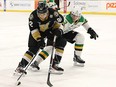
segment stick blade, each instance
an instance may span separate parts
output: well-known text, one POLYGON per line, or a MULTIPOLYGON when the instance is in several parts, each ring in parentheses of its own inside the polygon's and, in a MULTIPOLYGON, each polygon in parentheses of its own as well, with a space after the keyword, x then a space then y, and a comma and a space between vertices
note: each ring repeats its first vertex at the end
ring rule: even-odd
POLYGON ((47 81, 47 85, 50 87, 54 87, 53 86, 50 81, 47 81))
POLYGON ((15 84, 17 86, 21 85, 21 82, 20 81, 16 81, 15 84))

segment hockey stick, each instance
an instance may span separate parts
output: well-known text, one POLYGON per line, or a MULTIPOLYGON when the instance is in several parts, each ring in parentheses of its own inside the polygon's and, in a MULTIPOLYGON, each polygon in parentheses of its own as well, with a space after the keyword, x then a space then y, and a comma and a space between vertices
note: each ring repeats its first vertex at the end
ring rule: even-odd
MULTIPOLYGON (((56 10, 59 10, 65 7, 69 7, 70 6, 70 2, 69 1, 68 5, 60 8, 56 8, 56 10)), ((56 4, 53 5, 49 7, 52 7, 56 5, 56 4)))
POLYGON ((27 74, 26 71, 31 64, 35 58, 38 52, 37 52, 35 56, 34 54, 34 56, 25 68, 23 73, 21 73, 21 74, 18 78, 15 84, 17 85, 15 86, 19 86, 21 83, 20 78, 21 80, 21 77, 25 74, 27 74))
POLYGON ((69 5, 59 8, 56 9, 59 10, 65 7, 69 7, 70 6, 70 2, 67 4, 69 5))
POLYGON ((49 68, 48 72, 47 83, 48 86, 51 87, 53 86, 50 81, 50 77, 51 71, 53 60, 53 55, 55 46, 56 36, 54 36, 53 44, 51 56, 49 68))

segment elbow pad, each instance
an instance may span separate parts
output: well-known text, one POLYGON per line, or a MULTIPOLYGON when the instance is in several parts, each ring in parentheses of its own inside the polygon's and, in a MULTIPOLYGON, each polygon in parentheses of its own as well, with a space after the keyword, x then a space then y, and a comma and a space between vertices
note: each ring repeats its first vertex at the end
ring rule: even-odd
POLYGON ((35 29, 31 31, 31 33, 34 39, 37 41, 41 38, 41 36, 38 30, 39 29, 35 29))

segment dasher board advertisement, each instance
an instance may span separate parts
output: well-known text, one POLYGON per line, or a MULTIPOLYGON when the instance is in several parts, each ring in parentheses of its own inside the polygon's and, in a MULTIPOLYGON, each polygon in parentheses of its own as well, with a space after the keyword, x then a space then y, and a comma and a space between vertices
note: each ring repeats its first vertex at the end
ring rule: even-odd
POLYGON ((4 11, 4 0, 0 0, 0 11, 4 11))
POLYGON ((6 11, 30 11, 34 10, 34 0, 7 0, 6 3, 6 11))

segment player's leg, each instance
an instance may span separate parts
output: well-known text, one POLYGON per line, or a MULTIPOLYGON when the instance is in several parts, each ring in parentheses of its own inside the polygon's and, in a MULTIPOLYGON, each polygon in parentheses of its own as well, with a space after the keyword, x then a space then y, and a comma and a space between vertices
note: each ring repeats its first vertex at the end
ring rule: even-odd
POLYGON ((76 63, 78 63, 83 66, 83 64, 86 62, 82 59, 81 58, 81 54, 83 49, 84 41, 84 36, 78 32, 73 31, 69 31, 71 32, 65 34, 64 36, 67 40, 67 41, 71 43, 75 43, 74 46, 74 55, 73 62, 74 60, 74 65, 79 65, 76 63))
POLYGON ((85 61, 82 59, 81 60, 81 56, 84 44, 84 36, 82 34, 78 33, 75 37, 74 39, 75 41, 74 50, 75 48, 74 55, 74 59, 73 57, 74 65, 76 65, 84 66, 85 61), (78 65, 78 63, 79 63, 79 64, 78 65))
POLYGON ((37 71, 41 68, 38 68, 40 63, 44 61, 49 55, 50 53, 51 55, 52 46, 45 46, 43 50, 38 54, 35 61, 31 64, 30 69, 30 70, 35 71, 37 71))
POLYGON ((40 69, 36 68, 39 67, 39 64, 46 59, 49 55, 50 53, 51 55, 51 53, 53 42, 54 35, 49 31, 46 31, 46 37, 47 35, 46 41, 47 39, 47 44, 46 45, 43 49, 37 56, 35 61, 31 64, 30 69, 30 70, 34 71, 38 71, 40 69), (49 44, 49 42, 50 42, 50 43, 49 44))
POLYGON ((64 49, 64 48, 66 45, 66 40, 62 37, 58 37, 56 40, 55 47, 55 51, 56 49, 55 54, 53 61, 52 68, 52 73, 63 73, 64 69, 60 67, 59 66, 60 63, 63 55, 64 49))
POLYGON ((24 56, 23 57, 19 63, 17 68, 16 68, 15 72, 20 73, 26 72, 24 70, 24 69, 31 60, 35 55, 37 53, 38 49, 35 47, 29 47, 29 50, 25 52, 24 56))
MULTIPOLYGON (((60 67, 58 65, 60 62, 64 49, 65 45, 66 45, 66 41, 64 39, 58 38, 57 37, 55 45, 56 49, 55 58, 54 58, 52 67, 53 71, 54 71, 54 70, 59 72, 60 71, 65 71, 60 67)), ((32 71, 36 71, 39 70, 35 67, 38 66, 39 66, 40 63, 46 59, 49 55, 50 53, 51 55, 53 41, 50 39, 47 40, 47 45, 38 55, 38 56, 34 62, 31 66, 30 68, 32 71)))
POLYGON ((17 73, 23 73, 24 71, 24 69, 31 60, 35 55, 38 51, 39 49, 38 44, 33 38, 30 33, 29 37, 29 41, 28 45, 29 47, 28 51, 26 51, 24 55, 18 65, 18 66, 15 71, 17 73))

